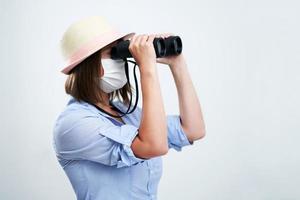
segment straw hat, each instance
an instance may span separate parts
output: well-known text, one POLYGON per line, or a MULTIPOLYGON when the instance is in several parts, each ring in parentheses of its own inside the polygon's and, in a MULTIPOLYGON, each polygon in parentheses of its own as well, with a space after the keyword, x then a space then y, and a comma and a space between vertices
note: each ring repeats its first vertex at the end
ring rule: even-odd
POLYGON ((65 32, 60 42, 62 54, 64 58, 66 63, 61 72, 68 75, 71 69, 72 69, 86 58, 100 49, 113 42, 119 39, 123 38, 124 40, 128 39, 135 34, 135 32, 127 33, 122 32, 115 26, 109 23, 104 17, 100 16, 91 16, 80 20, 70 25, 65 32))

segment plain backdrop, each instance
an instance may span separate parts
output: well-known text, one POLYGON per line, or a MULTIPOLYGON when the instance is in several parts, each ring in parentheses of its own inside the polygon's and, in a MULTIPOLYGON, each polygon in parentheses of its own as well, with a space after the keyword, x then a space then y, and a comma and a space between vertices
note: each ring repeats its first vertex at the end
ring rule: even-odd
MULTIPOLYGON (((171 199, 176 200, 300 200, 300 150, 299 146, 300 134, 300 96, 299 92, 300 80, 300 5, 299 1, 257 0, 223 0, 147 1, 140 0, 124 1, 104 1, 54 0, 42 1, 26 0, 22 1, 10 0, 0 0, 0 77, 1 129, 0 152, 0 200, 32 200, 75 199, 75 195, 67 178, 56 159, 52 144, 52 131, 55 119, 65 106, 69 98, 64 91, 64 83, 66 76, 60 72, 63 62, 59 47, 59 41, 67 26, 80 18, 92 15, 102 15, 118 25, 124 31, 133 31, 138 34, 170 32, 180 36, 183 41, 183 53, 187 61, 190 75, 198 94, 206 125, 207 133, 205 138, 195 142, 193 146, 184 147, 181 153, 171 149, 163 158, 163 174, 159 185, 158 199, 163 200, 171 199)), ((168 114, 175 114, 179 113, 176 88, 170 71, 166 65, 158 64, 161 89, 163 94, 165 109, 168 114)))

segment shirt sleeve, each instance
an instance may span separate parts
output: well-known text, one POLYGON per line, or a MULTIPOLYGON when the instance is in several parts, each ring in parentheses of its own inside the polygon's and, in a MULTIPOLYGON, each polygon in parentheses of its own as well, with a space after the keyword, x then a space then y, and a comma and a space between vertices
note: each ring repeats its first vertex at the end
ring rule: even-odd
POLYGON ((177 151, 182 151, 182 147, 189 145, 193 145, 193 141, 190 142, 188 139, 186 134, 183 129, 181 125, 181 120, 179 115, 167 115, 167 119, 168 137, 168 144, 169 148, 172 148, 176 150, 177 151))
MULTIPOLYGON (((186 134, 182 128, 181 124, 181 120, 179 115, 167 115, 167 121, 168 147, 171 148, 175 149, 177 151, 182 151, 182 147, 190 145, 193 145, 194 142, 192 140, 191 143, 188 139, 186 134)), ((137 108, 138 116, 141 117, 142 112, 142 108, 138 106, 135 108, 137 108)))
POLYGON ((138 127, 128 124, 117 126, 108 123, 98 116, 85 116, 80 119, 75 121, 74 120, 66 121, 64 123, 65 128, 61 128, 57 136, 55 141, 57 152, 60 156, 66 159, 81 159, 88 160, 111 166, 116 166, 117 168, 129 166, 142 162, 147 159, 140 158, 135 156, 130 146, 131 146, 133 140, 138 133, 138 127))

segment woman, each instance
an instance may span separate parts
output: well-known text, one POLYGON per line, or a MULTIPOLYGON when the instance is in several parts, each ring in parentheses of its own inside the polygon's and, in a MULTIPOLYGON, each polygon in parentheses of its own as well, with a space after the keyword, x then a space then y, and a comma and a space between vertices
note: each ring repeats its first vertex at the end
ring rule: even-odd
POLYGON ((205 135, 205 128, 199 103, 182 54, 163 58, 156 58, 153 42, 155 37, 167 37, 171 34, 136 35, 135 33, 122 34, 102 17, 95 16, 83 19, 71 25, 64 34, 62 41, 62 51, 68 61, 62 72, 69 75, 64 88, 71 97, 66 107, 57 118, 54 128, 54 148, 59 162, 70 181, 78 199, 125 200, 146 199, 157 199, 157 188, 162 172, 162 160, 161 156, 167 154, 169 147, 181 152, 182 147, 191 144, 205 135), (110 59, 110 49, 120 40, 130 39, 129 49, 139 68, 141 87, 143 99, 142 108, 138 107, 134 112, 120 117, 120 112, 126 112, 129 104, 128 94, 132 93, 130 84, 125 77, 123 62, 110 59), (166 115, 164 109, 156 66, 156 62, 167 64, 170 68, 176 84, 179 102, 180 115, 166 115), (111 100, 115 98, 119 99, 111 104, 111 100))

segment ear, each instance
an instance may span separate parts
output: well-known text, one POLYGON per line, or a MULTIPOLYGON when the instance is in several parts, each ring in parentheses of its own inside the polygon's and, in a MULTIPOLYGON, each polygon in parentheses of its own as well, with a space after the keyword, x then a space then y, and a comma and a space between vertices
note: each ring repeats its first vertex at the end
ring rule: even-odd
POLYGON ((100 79, 104 74, 104 67, 103 69, 102 65, 98 66, 100 67, 100 72, 99 70, 100 74, 100 79))

